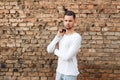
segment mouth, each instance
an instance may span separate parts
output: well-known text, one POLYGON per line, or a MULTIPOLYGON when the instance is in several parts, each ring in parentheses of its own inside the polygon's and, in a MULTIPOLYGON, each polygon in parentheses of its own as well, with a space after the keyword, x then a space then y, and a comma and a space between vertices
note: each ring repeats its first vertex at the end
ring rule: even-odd
POLYGON ((70 30, 72 28, 70 27, 66 27, 67 30, 70 30))
POLYGON ((67 28, 71 27, 69 26, 71 25, 66 25, 67 28))

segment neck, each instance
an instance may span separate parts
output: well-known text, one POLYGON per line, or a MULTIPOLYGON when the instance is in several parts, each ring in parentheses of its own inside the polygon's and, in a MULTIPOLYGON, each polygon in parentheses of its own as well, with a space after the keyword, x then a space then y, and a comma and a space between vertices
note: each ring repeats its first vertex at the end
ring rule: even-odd
POLYGON ((72 27, 71 29, 67 29, 66 34, 69 34, 67 35, 74 33, 74 29, 72 27))

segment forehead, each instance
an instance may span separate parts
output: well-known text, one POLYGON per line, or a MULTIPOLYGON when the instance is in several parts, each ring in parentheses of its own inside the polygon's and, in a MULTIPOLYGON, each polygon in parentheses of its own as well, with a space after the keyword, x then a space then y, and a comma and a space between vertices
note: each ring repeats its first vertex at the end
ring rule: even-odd
POLYGON ((64 18, 66 20, 74 20, 73 16, 71 15, 72 16, 65 15, 64 18))

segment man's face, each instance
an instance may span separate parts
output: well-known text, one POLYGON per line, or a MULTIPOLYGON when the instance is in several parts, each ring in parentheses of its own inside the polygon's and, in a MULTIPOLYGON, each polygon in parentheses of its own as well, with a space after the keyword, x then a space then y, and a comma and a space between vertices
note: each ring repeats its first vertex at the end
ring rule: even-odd
POLYGON ((64 27, 68 30, 72 28, 73 28, 75 22, 75 18, 74 20, 73 16, 71 16, 65 15, 64 18, 64 27))

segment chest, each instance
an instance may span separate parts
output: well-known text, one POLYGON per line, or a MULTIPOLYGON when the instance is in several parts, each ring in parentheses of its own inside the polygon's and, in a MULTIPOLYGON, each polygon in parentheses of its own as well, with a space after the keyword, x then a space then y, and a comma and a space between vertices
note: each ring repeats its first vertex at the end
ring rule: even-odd
POLYGON ((74 40, 72 36, 62 36, 64 37, 60 40, 59 45, 59 47, 64 48, 69 48, 72 43, 74 40))

